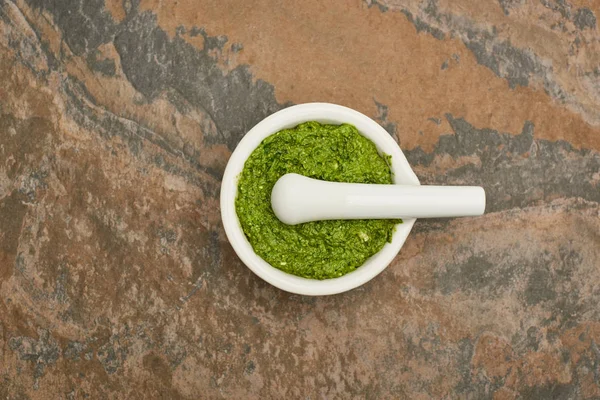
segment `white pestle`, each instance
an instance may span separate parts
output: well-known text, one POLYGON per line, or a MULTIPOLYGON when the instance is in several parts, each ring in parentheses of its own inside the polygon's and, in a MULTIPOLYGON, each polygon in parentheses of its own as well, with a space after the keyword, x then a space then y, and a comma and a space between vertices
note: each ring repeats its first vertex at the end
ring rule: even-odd
POLYGON ((483 215, 485 208, 485 192, 483 188, 472 186, 426 186, 410 185, 342 183, 322 181, 291 173, 282 176, 276 183, 272 191, 271 202, 274 213, 285 224, 291 225, 320 220, 357 219, 378 219, 458 217, 483 215))

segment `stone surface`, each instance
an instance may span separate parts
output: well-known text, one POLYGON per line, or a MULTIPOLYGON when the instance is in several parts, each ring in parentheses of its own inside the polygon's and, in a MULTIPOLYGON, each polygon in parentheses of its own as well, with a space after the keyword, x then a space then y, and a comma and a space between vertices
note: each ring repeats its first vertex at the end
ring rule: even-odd
POLYGON ((0 0, 0 397, 9 399, 88 398, 351 398, 600 399, 600 65, 599 2, 595 0, 358 0, 285 2, 225 0, 218 2, 135 0, 0 0), (239 261, 226 240, 220 220, 218 192, 226 160, 246 131, 262 118, 288 105, 309 101, 330 101, 353 107, 376 119, 397 139, 423 183, 484 185, 489 195, 488 214, 479 218, 418 221, 403 250, 386 271, 365 286, 345 294, 317 299, 284 293, 258 279, 239 261))

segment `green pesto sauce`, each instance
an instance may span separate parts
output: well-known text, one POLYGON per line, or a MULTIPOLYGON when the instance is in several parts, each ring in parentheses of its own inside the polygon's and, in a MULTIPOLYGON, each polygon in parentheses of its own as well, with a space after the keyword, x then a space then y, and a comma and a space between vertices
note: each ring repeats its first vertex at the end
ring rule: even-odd
POLYGON ((374 144, 360 134, 354 126, 348 124, 336 125, 327 125, 316 122, 305 122, 292 129, 285 129, 266 138, 250 155, 239 178, 236 209, 243 231, 256 253, 271 265, 288 273, 307 278, 320 279, 335 278, 355 270, 391 240, 396 225, 401 220, 348 220, 316 221, 292 226, 282 223, 273 213, 270 199, 273 186, 280 177, 287 173, 295 173, 324 181, 382 184, 392 184, 389 157, 379 155, 374 144))

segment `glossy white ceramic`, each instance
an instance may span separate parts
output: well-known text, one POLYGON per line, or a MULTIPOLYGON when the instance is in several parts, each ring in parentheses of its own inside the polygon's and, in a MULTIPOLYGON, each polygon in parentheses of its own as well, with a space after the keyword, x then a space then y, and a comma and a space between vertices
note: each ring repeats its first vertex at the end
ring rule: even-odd
POLYGON ((238 178, 246 160, 255 148, 268 136, 286 128, 290 128, 307 121, 335 124, 348 123, 354 125, 362 135, 374 142, 380 152, 390 155, 395 184, 404 185, 421 185, 399 147, 386 130, 373 120, 361 113, 346 107, 327 103, 306 103, 287 108, 273 114, 261 121, 244 136, 234 151, 228 163, 223 176, 220 199, 222 219, 226 234, 233 248, 242 261, 257 275, 274 286, 289 292, 305 295, 330 295, 347 291, 366 283, 384 270, 400 250, 414 225, 415 219, 405 219, 403 223, 398 225, 391 242, 356 270, 338 278, 323 280, 306 279, 286 273, 272 266, 255 254, 240 225, 235 209, 238 178))

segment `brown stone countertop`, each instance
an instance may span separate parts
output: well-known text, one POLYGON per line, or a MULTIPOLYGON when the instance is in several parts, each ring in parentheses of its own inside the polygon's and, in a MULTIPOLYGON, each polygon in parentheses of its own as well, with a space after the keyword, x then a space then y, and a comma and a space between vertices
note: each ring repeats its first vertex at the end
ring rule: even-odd
POLYGON ((0 0, 0 399, 404 399, 600 399, 600 0, 355 0, 316 1, 238 0, 204 1, 182 0, 0 0), (423 184, 484 185, 488 195, 487 215, 476 218, 418 221, 400 254, 383 273, 363 287, 341 295, 317 298, 287 294, 260 280, 238 260, 224 234, 219 211, 220 180, 230 154, 247 130, 266 116, 289 105, 312 101, 332 102, 355 108, 380 122, 399 143, 423 184))

